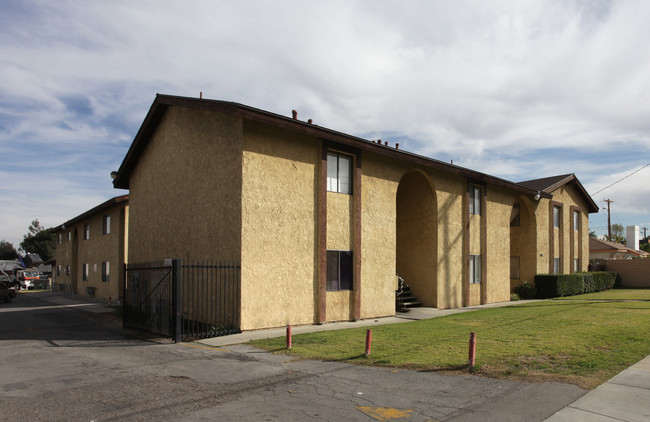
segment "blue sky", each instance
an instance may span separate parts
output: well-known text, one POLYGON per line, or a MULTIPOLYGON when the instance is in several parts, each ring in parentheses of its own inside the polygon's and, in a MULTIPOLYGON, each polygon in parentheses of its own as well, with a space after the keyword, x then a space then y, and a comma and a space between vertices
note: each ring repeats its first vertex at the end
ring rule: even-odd
MULTIPOLYGON (((479 1, 240 1, 53 1, 3 0, 0 12, 0 140, 2 195, 0 210, 0 237, 18 245, 34 217, 47 227, 55 226, 125 191, 112 189, 110 172, 118 168, 156 93, 228 100, 286 115, 296 108, 301 119, 313 118, 316 124, 363 137, 400 143, 400 148, 516 181, 574 172, 589 192, 593 193, 650 163, 650 24, 650 1, 479 1)), ((612 223, 650 227, 650 167, 645 168, 592 198, 603 207, 605 199, 612 199, 612 223)), ((590 216, 590 225, 599 235, 606 232, 607 215, 601 212, 590 216)))

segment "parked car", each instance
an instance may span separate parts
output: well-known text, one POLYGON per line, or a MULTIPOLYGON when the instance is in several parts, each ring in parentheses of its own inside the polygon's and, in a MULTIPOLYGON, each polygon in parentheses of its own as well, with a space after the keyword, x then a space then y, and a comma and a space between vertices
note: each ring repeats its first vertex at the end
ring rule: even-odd
POLYGON ((5 303, 9 303, 12 299, 16 297, 16 292, 14 288, 9 287, 9 286, 6 282, 0 281, 0 301, 4 301, 5 303))

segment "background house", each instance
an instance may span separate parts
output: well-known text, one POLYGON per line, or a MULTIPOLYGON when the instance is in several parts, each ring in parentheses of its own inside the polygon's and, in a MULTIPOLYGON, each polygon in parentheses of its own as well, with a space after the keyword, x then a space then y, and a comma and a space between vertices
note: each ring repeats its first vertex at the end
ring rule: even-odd
POLYGON ((589 237, 589 254, 590 260, 615 260, 639 258, 644 258, 650 256, 650 254, 646 252, 628 247, 620 243, 597 239, 597 238, 589 237))
POLYGON ((120 298, 123 281, 122 267, 127 258, 128 220, 129 216, 128 195, 114 197, 53 229, 56 239, 55 265, 52 276, 57 289, 72 289, 76 294, 115 299, 120 298))
POLYGON ((508 301, 513 286, 540 273, 586 270, 588 259, 588 214, 599 209, 573 174, 517 183, 400 150, 384 142, 364 140, 293 118, 286 117, 231 102, 157 95, 114 180, 115 188, 129 189, 129 263, 158 261, 170 258, 228 260, 242 263, 237 302, 239 326, 244 330, 295 324, 306 324, 394 315, 395 309, 396 273, 402 276, 425 306, 447 308, 508 301))

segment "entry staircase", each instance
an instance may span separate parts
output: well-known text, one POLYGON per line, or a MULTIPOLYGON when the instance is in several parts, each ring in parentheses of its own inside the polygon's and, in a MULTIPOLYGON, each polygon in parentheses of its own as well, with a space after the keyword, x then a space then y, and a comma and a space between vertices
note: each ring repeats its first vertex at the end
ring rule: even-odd
POLYGON ((396 291, 396 312, 408 312, 410 308, 417 307, 421 306, 422 304, 412 292, 410 288, 404 281, 402 277, 398 276, 398 288, 396 291))

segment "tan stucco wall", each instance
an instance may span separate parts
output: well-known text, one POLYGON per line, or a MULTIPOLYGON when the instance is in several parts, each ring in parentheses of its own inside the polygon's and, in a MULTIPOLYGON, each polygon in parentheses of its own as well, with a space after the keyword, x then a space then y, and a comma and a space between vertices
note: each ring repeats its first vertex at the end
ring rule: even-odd
POLYGON ((216 112, 170 106, 130 176, 130 228, 128 250, 129 262, 134 263, 176 258, 187 260, 215 260, 240 261, 241 252, 240 232, 241 222, 241 119, 216 112))
POLYGON ((500 187, 488 185, 487 190, 486 231, 486 248, 485 252, 487 265, 486 272, 486 296, 485 301, 489 303, 510 301, 510 218, 513 205, 517 198, 515 194, 500 187))
POLYGON ((369 153, 364 153, 363 158, 361 221, 362 268, 361 275, 361 318, 392 315, 395 313, 396 265, 396 198, 398 184, 405 170, 384 157, 369 153))
POLYGON ((282 326, 288 324, 311 324, 316 322, 318 274, 318 211, 317 202, 320 143, 317 139, 305 137, 296 133, 246 121, 244 127, 242 206, 242 249, 241 330, 282 326))
POLYGON ((535 216, 537 222, 538 248, 538 254, 537 274, 543 274, 552 272, 552 267, 549 256, 561 257, 561 273, 573 273, 573 256, 571 252, 572 237, 580 247, 574 250, 574 255, 580 258, 580 271, 586 271, 589 262, 588 235, 589 231, 588 208, 587 203, 579 191, 570 183, 552 192, 553 199, 541 199, 536 209, 535 216), (553 229, 554 234, 553 239, 549 238, 549 226, 552 222, 552 216, 549 201, 562 203, 561 230, 553 229), (572 228, 572 206, 581 208, 581 218, 578 242, 572 228))

